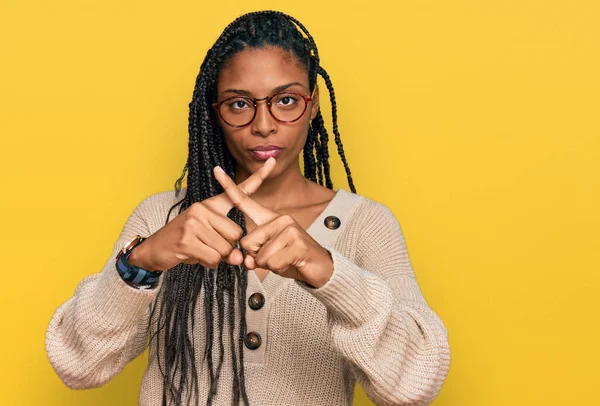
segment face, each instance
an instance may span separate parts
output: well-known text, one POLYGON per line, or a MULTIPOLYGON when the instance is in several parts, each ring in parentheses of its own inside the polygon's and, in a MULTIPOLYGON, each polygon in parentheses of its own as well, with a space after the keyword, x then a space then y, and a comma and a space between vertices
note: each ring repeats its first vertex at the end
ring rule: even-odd
MULTIPOLYGON (((307 138, 310 120, 314 118, 318 112, 318 89, 315 90, 303 116, 293 123, 280 123, 269 112, 266 100, 257 102, 256 115, 253 121, 245 127, 239 128, 230 127, 219 116, 219 121, 224 134, 226 145, 237 163, 237 174, 245 178, 256 171, 268 159, 265 155, 257 156, 250 151, 257 147, 271 145, 281 148, 276 158, 277 162, 269 177, 274 177, 291 168, 297 168, 300 154, 307 138)), ((257 49, 246 49, 236 54, 222 69, 217 80, 217 101, 219 102, 234 96, 246 96, 259 99, 284 91, 290 91, 310 96, 308 73, 297 61, 294 56, 278 47, 266 47, 257 49)), ((291 102, 288 98, 279 101, 280 108, 291 102)), ((244 107, 244 103, 235 102, 232 108, 244 107)), ((276 101, 272 100, 274 112, 276 101)))

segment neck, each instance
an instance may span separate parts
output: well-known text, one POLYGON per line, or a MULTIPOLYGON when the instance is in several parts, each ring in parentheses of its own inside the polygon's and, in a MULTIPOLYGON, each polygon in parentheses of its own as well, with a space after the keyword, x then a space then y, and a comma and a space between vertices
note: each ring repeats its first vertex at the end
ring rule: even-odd
MULTIPOLYGON (((300 170, 299 157, 283 172, 275 174, 272 171, 269 177, 265 179, 257 191, 252 194, 252 199, 261 205, 279 213, 284 213, 292 210, 288 209, 296 207, 309 200, 310 181, 304 177, 300 170)), ((248 178, 252 174, 238 165, 236 165, 236 183, 239 184, 248 178)))

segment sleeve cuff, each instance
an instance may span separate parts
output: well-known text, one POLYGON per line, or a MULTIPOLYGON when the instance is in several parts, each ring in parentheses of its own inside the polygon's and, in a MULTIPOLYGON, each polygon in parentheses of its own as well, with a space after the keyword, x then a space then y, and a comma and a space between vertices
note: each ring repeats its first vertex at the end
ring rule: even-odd
POLYGON ((109 324, 114 325, 123 325, 136 324, 145 315, 159 290, 162 283, 162 275, 158 280, 155 287, 148 289, 137 289, 129 285, 122 279, 115 268, 114 257, 106 270, 104 270, 96 281, 96 294, 93 299, 93 306, 101 317, 109 324))

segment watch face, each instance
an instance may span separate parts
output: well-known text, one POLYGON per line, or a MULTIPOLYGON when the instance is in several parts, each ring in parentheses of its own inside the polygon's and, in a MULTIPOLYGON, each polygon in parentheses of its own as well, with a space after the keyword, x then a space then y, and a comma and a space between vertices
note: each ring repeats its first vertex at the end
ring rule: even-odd
POLYGON ((127 254, 128 251, 141 239, 141 235, 137 235, 134 237, 126 243, 122 249, 118 253, 116 258, 118 259, 119 258, 121 254, 127 254))

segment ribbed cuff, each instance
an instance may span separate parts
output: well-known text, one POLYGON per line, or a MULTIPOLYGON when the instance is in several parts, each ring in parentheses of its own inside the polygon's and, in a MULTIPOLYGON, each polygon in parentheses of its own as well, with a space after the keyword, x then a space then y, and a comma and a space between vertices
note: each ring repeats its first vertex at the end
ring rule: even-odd
POLYGON ((333 317, 340 319, 354 326, 362 325, 376 315, 381 310, 376 307, 382 301, 378 300, 382 295, 390 297, 392 292, 385 282, 375 274, 360 267, 336 250, 329 247, 325 247, 331 254, 334 265, 334 271, 328 282, 320 288, 315 288, 301 281, 296 281, 300 287, 309 292, 324 304, 333 317))
POLYGON ((115 267, 113 259, 110 266, 106 269, 104 269, 100 277, 96 282, 96 290, 93 301, 93 306, 106 322, 111 325, 129 325, 138 323, 140 318, 145 315, 156 296, 162 282, 162 277, 159 278, 155 287, 151 289, 137 289, 129 285, 123 280, 122 280, 115 267))

